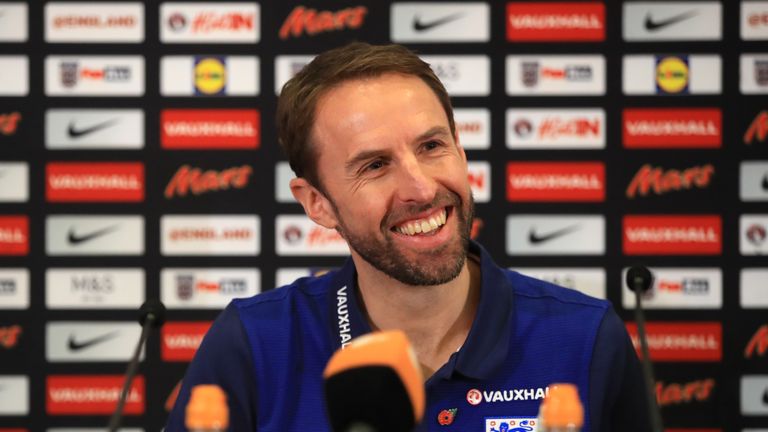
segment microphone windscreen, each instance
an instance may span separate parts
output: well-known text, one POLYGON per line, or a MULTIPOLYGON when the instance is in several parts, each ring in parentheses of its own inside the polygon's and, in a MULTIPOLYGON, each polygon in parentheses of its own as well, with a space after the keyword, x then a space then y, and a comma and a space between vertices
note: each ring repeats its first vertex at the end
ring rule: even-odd
POLYGON ((378 432, 410 432, 420 422, 424 412, 425 402, 425 393, 422 375, 415 354, 403 331, 384 331, 369 334, 355 339, 348 345, 333 355, 324 371, 326 404, 332 428, 336 432, 352 430, 354 426, 367 427, 378 432))

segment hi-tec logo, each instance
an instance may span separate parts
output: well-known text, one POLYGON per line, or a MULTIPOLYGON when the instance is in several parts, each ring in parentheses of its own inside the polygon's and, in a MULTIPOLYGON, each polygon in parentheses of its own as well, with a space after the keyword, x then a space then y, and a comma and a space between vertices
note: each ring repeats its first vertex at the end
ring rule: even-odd
POLYGON ((344 348, 349 344, 352 338, 351 331, 351 325, 350 321, 348 297, 347 290, 347 286, 342 286, 337 292, 337 314, 338 328, 341 347, 344 348))
POLYGON ((507 109, 507 147, 513 149, 552 149, 601 148, 605 147, 605 112, 601 109, 581 108, 559 109, 507 109))
POLYGON ((597 2, 550 3, 510 2, 507 6, 507 40, 514 41, 546 42, 555 41, 571 42, 594 41, 601 41, 605 39, 605 5, 597 2))
POLYGON ((255 43, 259 41, 260 35, 259 18, 261 6, 257 3, 233 2, 183 3, 168 2, 160 4, 160 40, 164 43, 209 43, 213 42, 230 43, 255 43))
POLYGON ((284 22, 279 32, 279 37, 284 40, 292 37, 296 38, 301 37, 304 33, 308 36, 315 36, 316 34, 349 29, 359 29, 363 24, 368 11, 367 7, 361 6, 346 8, 336 11, 320 11, 302 6, 296 6, 288 16, 284 22))
POLYGON ((668 109, 646 108, 628 108, 623 111, 623 145, 628 148, 720 148, 722 141, 722 116, 720 108, 674 108, 668 109))
POLYGON ((478 405, 483 402, 488 403, 502 402, 525 401, 537 400, 544 399, 549 393, 549 387, 539 387, 537 388, 509 389, 505 390, 488 390, 470 389, 467 394, 466 399, 470 405, 478 405))
POLYGON ((670 192, 675 191, 689 190, 694 188, 705 189, 710 186, 711 180, 715 173, 714 165, 710 164, 688 168, 683 170, 671 169, 665 170, 661 167, 654 167, 648 163, 640 168, 630 183, 626 190, 626 196, 630 199, 647 196, 652 192, 658 195, 663 195, 670 192))

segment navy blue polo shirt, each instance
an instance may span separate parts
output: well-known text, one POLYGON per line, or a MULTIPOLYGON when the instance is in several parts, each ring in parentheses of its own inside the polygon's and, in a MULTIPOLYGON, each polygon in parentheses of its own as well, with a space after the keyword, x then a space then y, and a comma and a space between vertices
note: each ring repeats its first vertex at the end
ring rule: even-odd
MULTIPOLYGON (((483 248, 472 242, 469 251, 480 262, 482 285, 477 313, 465 343, 426 383, 427 404, 424 419, 417 431, 535 431, 539 404, 553 382, 576 383, 585 409, 585 431, 648 431, 646 393, 637 357, 623 324, 608 302, 498 267, 483 248)), ((184 431, 184 411, 193 385, 216 383, 228 394, 231 431, 330 431, 324 407, 322 372, 331 355, 353 338, 371 331, 357 295, 355 266, 350 258, 343 267, 320 277, 302 278, 289 285, 248 298, 234 300, 213 323, 187 371, 175 406, 170 415, 166 431, 184 431)))

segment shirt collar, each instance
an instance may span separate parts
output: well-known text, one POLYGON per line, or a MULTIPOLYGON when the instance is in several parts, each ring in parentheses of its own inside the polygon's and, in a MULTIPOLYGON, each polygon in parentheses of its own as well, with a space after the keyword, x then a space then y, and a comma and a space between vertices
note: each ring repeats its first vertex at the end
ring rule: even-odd
MULTIPOLYGON (((469 254, 479 257, 481 270, 481 285, 480 300, 472 326, 465 342, 457 353, 455 371, 467 377, 481 379, 489 377, 506 360, 512 327, 513 291, 502 269, 498 267, 484 248, 472 240, 469 245, 469 254)), ((350 257, 334 276, 328 295, 328 303, 331 310, 330 330, 334 348, 339 349, 351 339, 372 331, 359 300, 356 282, 356 272, 353 261, 350 257)))

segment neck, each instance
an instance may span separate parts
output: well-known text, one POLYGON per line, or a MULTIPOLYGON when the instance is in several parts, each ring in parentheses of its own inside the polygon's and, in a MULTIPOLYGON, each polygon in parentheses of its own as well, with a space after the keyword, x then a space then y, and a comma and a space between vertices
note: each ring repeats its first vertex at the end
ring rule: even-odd
POLYGON ((431 286, 415 286, 404 284, 387 276, 360 259, 355 260, 358 273, 358 285, 363 303, 370 323, 374 329, 383 330, 398 329, 405 332, 414 348, 426 379, 449 360, 450 355, 457 351, 465 341, 471 327, 479 301, 480 285, 480 266, 469 256, 459 274, 455 279, 444 284, 431 286))

